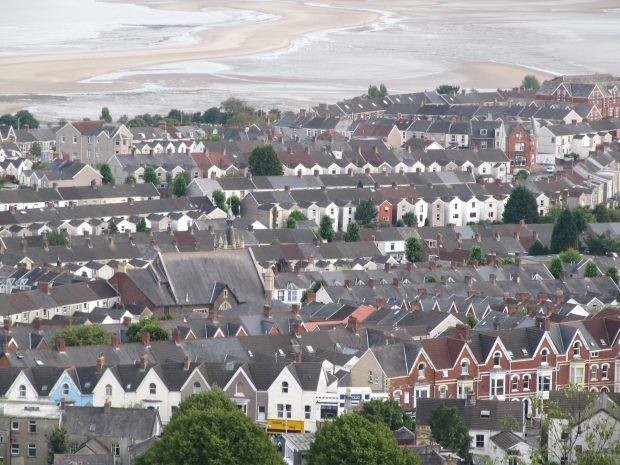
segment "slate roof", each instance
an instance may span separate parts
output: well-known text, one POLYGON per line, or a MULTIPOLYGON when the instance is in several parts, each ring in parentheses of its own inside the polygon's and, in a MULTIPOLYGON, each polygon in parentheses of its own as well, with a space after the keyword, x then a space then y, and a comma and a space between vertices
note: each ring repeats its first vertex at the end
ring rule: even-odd
POLYGON ((85 436, 119 438, 132 438, 136 440, 144 440, 154 436, 157 423, 159 422, 158 412, 155 410, 139 408, 119 408, 93 407, 66 407, 63 419, 70 436, 85 436))
POLYGON ((434 409, 441 404, 455 408, 469 430, 502 431, 505 419, 512 419, 522 422, 524 413, 522 402, 511 401, 487 400, 476 400, 475 405, 468 404, 466 399, 449 399, 417 398, 416 419, 416 425, 427 425, 430 417, 434 409), (487 416, 482 416, 480 411, 487 411, 491 413, 487 416))

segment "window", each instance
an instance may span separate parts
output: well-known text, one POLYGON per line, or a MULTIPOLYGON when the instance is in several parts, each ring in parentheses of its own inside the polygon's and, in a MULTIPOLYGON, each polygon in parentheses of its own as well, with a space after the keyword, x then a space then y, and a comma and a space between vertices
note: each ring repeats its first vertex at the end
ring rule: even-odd
POLYGON ((519 377, 517 376, 513 376, 511 382, 511 390, 514 391, 518 391, 519 377))
POLYGON ((30 443, 29 445, 28 443, 28 457, 36 457, 36 444, 34 444, 30 443))
POLYGON ((290 302, 297 302, 298 298, 298 291, 296 290, 289 290, 287 295, 289 303, 290 302))
POLYGON ((444 385, 443 385, 439 387, 439 397, 442 398, 442 399, 447 397, 447 387, 444 385))
POLYGON ((157 388, 155 383, 150 383, 149 388, 149 393, 152 395, 156 395, 157 391, 157 388))
POLYGON ((603 364, 601 368, 601 376, 603 380, 607 380, 608 379, 609 371, 609 365, 607 364, 603 364))
POLYGON ((550 391, 551 383, 551 376, 549 375, 538 376, 538 391, 541 392, 546 392, 550 391))
POLYGON ((120 457, 120 444, 112 444, 111 451, 113 456, 116 457, 120 457))
POLYGON ((372 383, 374 378, 373 377, 373 372, 371 371, 369 371, 369 375, 368 380, 371 384, 372 383))
POLYGON ((541 359, 542 363, 547 364, 548 362, 548 357, 549 351, 546 349, 542 349, 541 354, 541 359))
POLYGON ((199 382, 195 382, 193 386, 193 394, 197 394, 201 392, 201 384, 199 382))
POLYGON ((19 388, 19 397, 21 398, 25 398, 26 396, 26 386, 24 385, 20 385, 19 388))
POLYGON ((597 379, 598 369, 598 365, 591 365, 591 380, 595 380, 597 379))
POLYGON ((286 418, 289 419, 292 417, 292 407, 290 404, 286 404, 285 407, 286 414, 286 418))
POLYGON ((311 419, 311 407, 310 405, 306 405, 304 408, 304 416, 307 420, 311 419))
POLYGON ((19 431, 19 422, 14 420, 11 423, 11 430, 14 431, 19 431))
POLYGON ((36 433, 37 431, 37 424, 36 420, 29 420, 28 427, 28 432, 31 433, 36 433))
POLYGON ((578 341, 576 341, 573 346, 573 355, 576 356, 580 356, 581 343, 578 341))
POLYGON ((420 378, 424 378, 425 376, 425 365, 424 363, 420 363, 418 367, 418 375, 420 378))
POLYGON ((504 394, 504 379, 502 378, 494 378, 496 379, 491 379, 491 395, 494 396, 503 396, 504 394))
POLYGON ((476 443, 476 448, 484 448, 484 442, 485 444, 484 438, 485 440, 484 435, 477 434, 475 439, 476 443))
POLYGON ((77 142, 77 136, 73 136, 72 140, 75 145, 77 142))
POLYGON ((105 395, 108 396, 112 396, 112 386, 109 384, 105 386, 105 395))
POLYGON ((495 352, 493 356, 493 363, 495 367, 500 366, 501 354, 499 351, 497 352, 495 352))
POLYGON ((284 381, 281 385, 281 392, 284 393, 288 393, 289 391, 289 386, 288 382, 284 381))
POLYGON ((584 372, 585 370, 583 366, 579 367, 574 367, 572 370, 572 382, 575 384, 583 384, 584 382, 585 373, 584 372))
POLYGON ((63 134, 61 137, 61 142, 64 143, 66 142, 66 138, 63 134))
POLYGON ((19 444, 17 443, 12 443, 11 446, 11 455, 19 455, 19 444))
POLYGON ((468 360, 463 360, 461 363, 461 375, 468 375, 469 373, 469 364, 468 360))
POLYGON ((62 388, 63 397, 64 396, 68 396, 69 394, 69 387, 68 383, 63 383, 62 388))

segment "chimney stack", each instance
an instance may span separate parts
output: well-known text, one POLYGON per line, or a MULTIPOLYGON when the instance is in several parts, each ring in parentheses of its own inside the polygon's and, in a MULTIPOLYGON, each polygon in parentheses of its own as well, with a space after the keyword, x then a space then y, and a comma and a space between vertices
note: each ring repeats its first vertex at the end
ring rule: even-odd
POLYGON ((219 319, 218 317, 218 313, 217 309, 216 309, 212 308, 214 309, 209 310, 209 318, 213 323, 217 323, 219 319))
POLYGON ((300 352, 296 353, 296 363, 302 363, 303 361, 303 354, 300 350, 300 352))
POLYGON ((42 330, 42 323, 41 319, 37 317, 33 320, 32 325, 35 330, 40 333, 42 330))
POLYGON ((468 341, 470 340, 470 329, 469 325, 465 324, 457 324, 456 327, 456 333, 457 337, 461 339, 461 340, 468 341))
POLYGON ((184 366, 184 371, 189 371, 191 362, 191 358, 189 355, 185 355, 184 358, 183 362, 184 366))
POLYGON ((132 324, 132 318, 128 316, 124 316, 126 317, 123 317, 123 324, 124 326, 128 326, 132 324))
POLYGON ((560 305, 565 302, 564 301, 563 291, 559 288, 556 288, 555 295, 554 303, 557 305, 560 305))
POLYGON ((397 288, 401 287, 400 286, 400 279, 398 277, 394 277, 393 280, 393 285, 397 288))
POLYGON ((313 292, 308 292, 307 295, 307 302, 308 304, 316 301, 316 294, 313 292))
POLYGON ((140 368, 141 370, 145 370, 148 364, 148 355, 149 354, 145 353, 140 357, 140 368))
POLYGON ((64 337, 60 337, 60 336, 56 338, 56 350, 60 353, 65 353, 66 346, 64 337))
POLYGON ((173 340, 176 345, 180 345, 181 343, 181 336, 180 332, 178 328, 175 328, 172 332, 172 336, 173 340))
POLYGON ((356 317, 350 316, 347 321, 347 328, 352 332, 355 334, 358 334, 358 321, 356 317))
POLYGON ((298 304, 292 304, 291 310, 293 314, 298 315, 300 312, 300 305, 298 304))
POLYGON ((272 316, 272 309, 270 305, 269 304, 265 304, 263 308, 263 313, 266 318, 271 318, 272 316))
POLYGON ((368 286, 374 289, 376 286, 376 280, 373 278, 372 278, 368 280, 368 286))
POLYGON ((351 289, 352 287, 352 281, 348 279, 347 278, 344 282, 345 286, 347 289, 351 289))
POLYGON ((150 348, 151 346, 150 334, 147 330, 143 330, 141 336, 141 340, 143 344, 146 348, 150 348))
POLYGON ((116 350, 120 350, 120 338, 118 334, 117 333, 113 333, 111 337, 111 343, 112 347, 116 350))
POLYGON ((105 357, 103 352, 100 352, 98 357, 97 358, 97 373, 102 373, 103 369, 105 365, 105 357))

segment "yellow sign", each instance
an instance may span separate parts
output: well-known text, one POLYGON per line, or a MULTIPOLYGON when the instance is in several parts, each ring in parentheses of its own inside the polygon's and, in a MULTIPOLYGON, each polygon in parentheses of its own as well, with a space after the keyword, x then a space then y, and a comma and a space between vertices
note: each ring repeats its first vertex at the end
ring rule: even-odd
POLYGON ((291 420, 279 419, 268 419, 267 424, 268 432, 304 432, 304 421, 291 420))

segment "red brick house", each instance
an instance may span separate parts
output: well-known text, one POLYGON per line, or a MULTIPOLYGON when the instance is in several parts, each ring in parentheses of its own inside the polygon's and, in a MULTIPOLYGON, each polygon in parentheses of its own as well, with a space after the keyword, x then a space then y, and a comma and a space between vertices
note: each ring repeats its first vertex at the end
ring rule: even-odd
POLYGON ((536 136, 526 129, 522 123, 511 123, 506 125, 506 154, 510 160, 512 171, 516 172, 521 169, 529 169, 535 163, 537 154, 538 144, 536 136))

